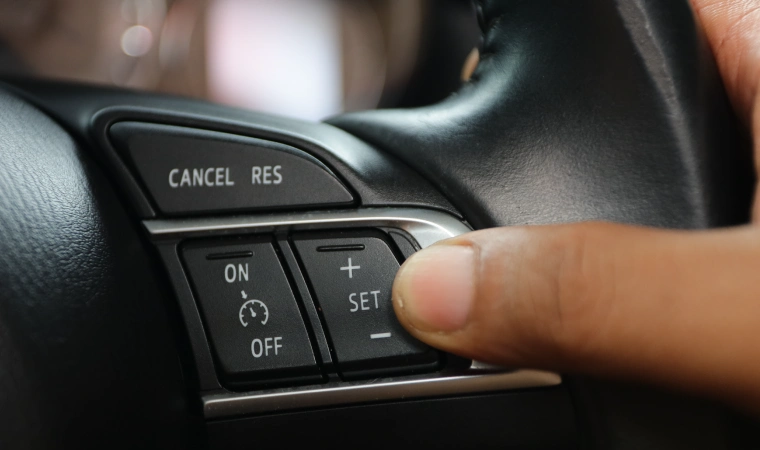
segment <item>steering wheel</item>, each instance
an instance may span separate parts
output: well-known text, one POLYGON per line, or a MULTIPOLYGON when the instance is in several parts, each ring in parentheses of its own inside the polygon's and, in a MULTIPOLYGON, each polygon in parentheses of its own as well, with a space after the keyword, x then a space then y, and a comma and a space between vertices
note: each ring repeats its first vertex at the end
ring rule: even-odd
POLYGON ((720 406, 644 387, 534 371, 490 367, 432 351, 404 336, 391 321, 376 331, 367 327, 389 320, 380 288, 353 291, 334 308, 331 297, 370 266, 384 287, 405 257, 437 240, 473 229, 510 225, 604 220, 663 227, 701 229, 747 222, 753 186, 750 158, 735 124, 709 49, 686 1, 482 0, 476 3, 482 32, 481 60, 470 81, 449 98, 429 107, 352 112, 321 123, 309 123, 179 98, 92 86, 17 79, 0 84, 0 398, 0 447, 9 448, 123 447, 128 448, 350 447, 670 449, 732 448, 748 435, 739 418, 720 406), (241 335, 245 345, 228 348, 241 335))

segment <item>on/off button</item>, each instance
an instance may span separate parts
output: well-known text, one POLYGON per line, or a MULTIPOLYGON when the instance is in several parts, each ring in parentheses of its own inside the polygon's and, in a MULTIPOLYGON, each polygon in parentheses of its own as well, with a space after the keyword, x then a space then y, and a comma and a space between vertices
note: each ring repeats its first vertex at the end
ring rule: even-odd
POLYGON ((281 379, 318 377, 318 368, 306 328, 294 295, 271 242, 265 239, 205 240, 185 243, 182 248, 182 255, 190 276, 218 364, 227 385, 234 388, 281 379))
POLYGON ((330 235, 297 235, 293 241, 302 261, 323 314, 341 372, 349 376, 365 371, 384 372, 411 368, 434 367, 437 362, 437 353, 407 333, 396 319, 391 300, 391 290, 394 279, 400 265, 383 234, 375 230, 351 233, 337 233, 330 235))

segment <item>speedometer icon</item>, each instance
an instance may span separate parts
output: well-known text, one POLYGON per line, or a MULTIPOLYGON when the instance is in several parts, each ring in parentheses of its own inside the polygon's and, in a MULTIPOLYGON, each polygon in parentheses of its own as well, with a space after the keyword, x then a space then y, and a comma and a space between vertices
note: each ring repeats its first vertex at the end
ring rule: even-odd
POLYGON ((253 299, 245 302, 240 309, 239 316, 240 323, 245 327, 248 327, 249 321, 260 321, 261 325, 265 325, 267 323, 269 314, 267 306, 259 300, 253 299))

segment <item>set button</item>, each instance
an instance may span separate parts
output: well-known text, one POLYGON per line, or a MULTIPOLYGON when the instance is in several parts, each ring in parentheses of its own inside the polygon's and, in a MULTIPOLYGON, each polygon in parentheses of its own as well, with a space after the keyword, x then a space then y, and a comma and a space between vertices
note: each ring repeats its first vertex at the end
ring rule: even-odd
POLYGON ((397 320, 392 306, 391 291, 395 276, 399 269, 399 262, 382 232, 369 230, 362 232, 296 235, 292 241, 297 250, 323 315, 329 336, 334 346, 337 361, 342 374, 349 377, 359 374, 384 373, 415 368, 433 368, 438 360, 437 352, 409 335, 397 320))

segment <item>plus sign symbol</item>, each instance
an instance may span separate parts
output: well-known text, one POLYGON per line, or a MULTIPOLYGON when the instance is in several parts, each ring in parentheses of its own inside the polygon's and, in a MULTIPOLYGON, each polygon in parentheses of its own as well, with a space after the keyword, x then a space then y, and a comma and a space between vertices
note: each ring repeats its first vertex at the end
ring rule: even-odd
POLYGON ((360 266, 356 265, 356 266, 352 265, 352 259, 348 258, 347 266, 341 267, 340 270, 343 271, 347 271, 348 273, 349 278, 353 278, 353 271, 355 270, 359 270, 360 266))

